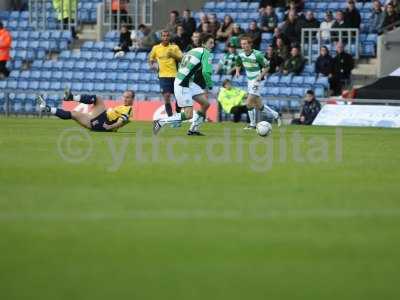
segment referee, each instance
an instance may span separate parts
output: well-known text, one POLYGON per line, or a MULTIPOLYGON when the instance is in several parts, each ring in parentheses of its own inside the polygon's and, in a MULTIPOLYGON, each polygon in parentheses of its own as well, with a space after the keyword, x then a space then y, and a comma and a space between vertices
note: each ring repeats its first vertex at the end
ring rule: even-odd
MULTIPOLYGON (((161 34, 161 43, 153 47, 149 55, 149 63, 151 68, 159 72, 159 79, 162 96, 163 96, 165 105, 165 109, 168 116, 172 116, 173 112, 171 104, 171 97, 174 93, 174 80, 176 76, 177 72, 177 65, 181 60, 183 55, 181 51, 177 45, 170 43, 170 33, 164 29, 161 34)), ((177 112, 181 110, 176 106, 177 112)))

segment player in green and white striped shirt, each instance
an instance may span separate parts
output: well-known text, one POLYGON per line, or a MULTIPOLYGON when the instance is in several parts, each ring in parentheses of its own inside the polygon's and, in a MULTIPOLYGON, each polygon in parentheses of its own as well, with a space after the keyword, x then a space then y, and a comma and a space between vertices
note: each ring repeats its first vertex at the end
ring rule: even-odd
POLYGON ((170 117, 154 121, 153 124, 153 133, 157 134, 161 128, 169 124, 176 124, 189 119, 193 118, 191 126, 187 135, 202 135, 199 130, 201 125, 205 119, 206 113, 209 107, 208 97, 207 99, 208 90, 211 90, 213 86, 212 77, 212 55, 210 51, 214 48, 214 38, 209 34, 204 34, 200 39, 202 47, 194 48, 185 54, 179 66, 177 75, 174 82, 174 92, 178 106, 182 108, 182 111, 170 117), (201 107, 193 116, 193 101, 199 103, 201 107))
POLYGON ((248 36, 243 36, 240 41, 242 50, 238 54, 238 59, 236 63, 236 76, 240 76, 241 65, 243 66, 246 72, 248 83, 248 91, 247 104, 250 123, 245 129, 255 129, 257 120, 257 111, 258 111, 277 120, 279 126, 281 124, 279 113, 262 103, 261 98, 261 83, 268 71, 267 66, 267 62, 263 53, 252 48, 252 39, 248 36))

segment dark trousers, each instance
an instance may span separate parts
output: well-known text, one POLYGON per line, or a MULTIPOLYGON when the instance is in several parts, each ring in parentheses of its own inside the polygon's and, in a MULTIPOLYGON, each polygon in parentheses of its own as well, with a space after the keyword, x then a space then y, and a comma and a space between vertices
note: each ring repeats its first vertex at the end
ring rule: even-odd
POLYGON ((247 106, 243 105, 238 105, 240 106, 236 106, 232 107, 231 111, 230 111, 233 116, 233 121, 236 123, 241 121, 242 115, 242 114, 246 114, 247 118, 248 119, 249 119, 248 114, 248 110, 247 106))
MULTIPOLYGON (((69 18, 64 18, 63 21, 63 28, 64 30, 68 30, 69 28, 69 22, 70 22, 69 18)), ((78 38, 77 37, 77 35, 76 31, 75 26, 71 25, 71 34, 74 39, 78 38)), ((71 24, 72 23, 75 21, 71 20, 71 24)))
POLYGON ((8 61, 0 61, 0 74, 2 74, 6 77, 8 77, 10 73, 10 72, 7 68, 6 66, 7 62, 8 61))

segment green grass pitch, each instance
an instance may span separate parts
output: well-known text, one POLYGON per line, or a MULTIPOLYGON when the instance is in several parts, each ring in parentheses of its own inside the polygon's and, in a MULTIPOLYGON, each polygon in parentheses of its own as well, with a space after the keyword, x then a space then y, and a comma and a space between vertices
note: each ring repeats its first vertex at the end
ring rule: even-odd
POLYGON ((282 131, 275 127, 271 137, 264 138, 240 130, 243 124, 206 124, 203 129, 206 137, 185 137, 186 125, 178 129, 166 129, 156 139, 152 137, 150 123, 131 123, 116 134, 81 131, 73 122, 49 119, 2 118, 0 125, 0 298, 5 300, 44 299, 110 299, 200 299, 280 299, 341 299, 400 299, 400 154, 400 131, 387 129, 343 128, 286 127, 282 131))

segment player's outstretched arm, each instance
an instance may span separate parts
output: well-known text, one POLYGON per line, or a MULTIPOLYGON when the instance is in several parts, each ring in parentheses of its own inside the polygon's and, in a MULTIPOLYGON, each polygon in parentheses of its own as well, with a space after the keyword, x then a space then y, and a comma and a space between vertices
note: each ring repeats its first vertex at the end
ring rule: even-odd
POLYGON ((110 125, 106 124, 104 124, 103 127, 107 130, 116 130, 126 125, 127 124, 129 123, 125 121, 121 118, 115 123, 110 125))

